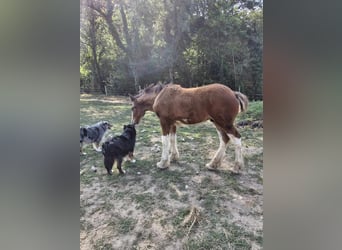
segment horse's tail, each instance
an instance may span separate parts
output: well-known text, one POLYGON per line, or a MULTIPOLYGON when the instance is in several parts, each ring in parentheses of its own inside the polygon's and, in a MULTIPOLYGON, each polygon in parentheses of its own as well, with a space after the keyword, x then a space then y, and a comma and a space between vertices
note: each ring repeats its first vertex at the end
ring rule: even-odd
POLYGON ((243 112, 247 110, 249 101, 248 100, 247 96, 241 93, 242 92, 235 91, 235 95, 238 100, 240 105, 239 108, 239 112, 243 112))

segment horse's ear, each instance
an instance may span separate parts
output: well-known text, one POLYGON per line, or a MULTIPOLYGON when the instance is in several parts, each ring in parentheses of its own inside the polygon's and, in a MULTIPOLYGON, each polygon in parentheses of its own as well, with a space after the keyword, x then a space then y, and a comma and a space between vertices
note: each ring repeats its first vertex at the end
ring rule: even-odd
POLYGON ((130 98, 130 100, 134 102, 136 99, 133 95, 129 94, 128 94, 130 98))
POLYGON ((158 82, 157 86, 156 84, 155 92, 158 93, 163 89, 164 85, 160 82, 158 82))

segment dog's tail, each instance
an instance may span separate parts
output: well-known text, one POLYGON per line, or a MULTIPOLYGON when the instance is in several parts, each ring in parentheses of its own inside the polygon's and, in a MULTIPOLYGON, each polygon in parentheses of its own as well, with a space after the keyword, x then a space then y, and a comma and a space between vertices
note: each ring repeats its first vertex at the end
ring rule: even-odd
POLYGON ((243 112, 247 110, 249 102, 247 96, 241 93, 242 92, 235 91, 235 95, 239 102, 239 112, 243 112))

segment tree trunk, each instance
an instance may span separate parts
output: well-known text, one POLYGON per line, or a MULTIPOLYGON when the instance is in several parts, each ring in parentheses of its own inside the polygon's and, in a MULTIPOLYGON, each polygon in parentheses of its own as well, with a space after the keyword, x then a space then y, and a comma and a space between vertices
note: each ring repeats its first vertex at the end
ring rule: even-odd
POLYGON ((223 80, 224 76, 224 72, 223 65, 224 67, 223 60, 224 62, 223 57, 223 53, 221 56, 220 68, 219 73, 219 81, 222 83, 224 79, 223 80))
POLYGON ((129 33, 127 19, 123 4, 120 0, 119 4, 120 6, 120 11, 121 17, 123 21, 123 29, 124 37, 126 41, 127 45, 125 46, 122 41, 119 34, 118 29, 114 25, 113 19, 113 15, 114 3, 109 0, 107 0, 106 11, 101 10, 100 6, 95 5, 92 1, 88 5, 88 6, 99 13, 104 19, 108 27, 109 32, 112 38, 118 47, 126 54, 129 61, 129 67, 132 73, 134 80, 134 86, 137 91, 139 88, 139 76, 134 58, 133 48, 132 43, 132 39, 129 33))
MULTIPOLYGON (((233 62, 234 77, 234 90, 236 87, 236 83, 237 85, 236 78, 236 70, 235 61, 234 50, 232 50, 233 62)), ((238 87, 237 91, 240 91, 240 85, 238 85, 238 87)))
POLYGON ((169 73, 170 83, 174 83, 174 73, 173 66, 170 66, 169 69, 169 73))
POLYGON ((94 89, 100 89, 104 94, 104 89, 102 76, 101 71, 98 60, 97 49, 97 41, 96 34, 97 30, 96 25, 96 18, 92 10, 90 13, 90 20, 89 35, 91 47, 92 57, 92 65, 93 79, 94 89))
POLYGON ((137 71, 137 69, 135 65, 132 61, 133 60, 129 59, 129 67, 131 70, 133 75, 134 83, 134 87, 135 91, 139 91, 139 75, 137 71))

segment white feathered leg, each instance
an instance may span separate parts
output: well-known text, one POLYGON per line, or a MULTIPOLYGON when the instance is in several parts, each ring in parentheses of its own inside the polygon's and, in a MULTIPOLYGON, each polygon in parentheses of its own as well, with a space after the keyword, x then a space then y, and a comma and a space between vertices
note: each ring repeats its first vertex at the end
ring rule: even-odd
POLYGON ((179 157, 179 153, 177 147, 177 140, 176 133, 171 133, 170 136, 171 152, 170 157, 170 161, 178 161, 179 157))
POLYGON ((162 169, 167 168, 169 167, 170 163, 169 153, 170 151, 170 135, 168 134, 166 135, 161 137, 162 141, 162 156, 160 162, 157 163, 157 167, 162 169))
POLYGON ((210 169, 210 170, 218 168, 221 164, 225 154, 225 152, 227 145, 224 141, 222 137, 221 133, 218 129, 217 131, 219 138, 220 143, 219 147, 212 160, 207 164, 206 163, 206 168, 210 169))
POLYGON ((234 171, 239 172, 244 166, 244 161, 242 151, 242 147, 241 138, 237 138, 231 134, 228 134, 231 140, 235 147, 235 158, 234 171))

